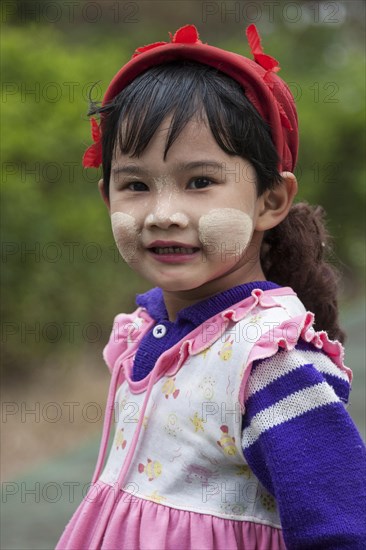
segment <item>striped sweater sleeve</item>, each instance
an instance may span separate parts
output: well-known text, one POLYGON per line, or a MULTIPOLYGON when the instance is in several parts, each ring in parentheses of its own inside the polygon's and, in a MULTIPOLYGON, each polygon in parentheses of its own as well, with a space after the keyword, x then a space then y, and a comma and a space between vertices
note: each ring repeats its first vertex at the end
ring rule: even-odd
POLYGON ((360 550, 366 548, 366 450, 361 438, 344 405, 348 402, 349 386, 347 375, 342 371, 321 351, 316 349, 309 344, 299 343, 293 351, 279 350, 275 356, 254 364, 248 383, 243 422, 243 452, 250 467, 262 484, 277 500, 285 542, 288 550, 336 550, 345 549, 360 550))

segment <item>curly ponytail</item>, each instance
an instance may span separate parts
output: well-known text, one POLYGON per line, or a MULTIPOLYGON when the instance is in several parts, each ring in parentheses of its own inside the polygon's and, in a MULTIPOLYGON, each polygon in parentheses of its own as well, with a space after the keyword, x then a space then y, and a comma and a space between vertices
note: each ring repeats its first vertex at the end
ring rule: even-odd
POLYGON ((345 334, 339 326, 338 318, 337 292, 339 277, 339 272, 327 261, 332 251, 329 235, 324 224, 325 213, 322 207, 309 205, 303 202, 293 205, 286 219, 277 226, 266 232, 261 249, 261 260, 263 269, 267 279, 283 286, 291 286, 307 308, 315 314, 315 330, 326 330, 331 339, 336 339, 343 343, 345 339, 345 334))

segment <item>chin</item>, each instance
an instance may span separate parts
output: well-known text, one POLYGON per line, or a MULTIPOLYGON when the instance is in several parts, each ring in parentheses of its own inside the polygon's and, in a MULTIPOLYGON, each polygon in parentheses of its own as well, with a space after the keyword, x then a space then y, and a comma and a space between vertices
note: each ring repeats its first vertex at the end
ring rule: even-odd
POLYGON ((184 284, 180 284, 174 281, 175 282, 163 284, 157 284, 163 291, 170 292, 181 292, 193 290, 197 287, 196 286, 184 284))
POLYGON ((181 292, 193 290, 201 286, 195 281, 181 281, 178 279, 171 279, 166 281, 162 280, 159 281, 155 280, 154 283, 158 286, 164 291, 169 292, 181 292))

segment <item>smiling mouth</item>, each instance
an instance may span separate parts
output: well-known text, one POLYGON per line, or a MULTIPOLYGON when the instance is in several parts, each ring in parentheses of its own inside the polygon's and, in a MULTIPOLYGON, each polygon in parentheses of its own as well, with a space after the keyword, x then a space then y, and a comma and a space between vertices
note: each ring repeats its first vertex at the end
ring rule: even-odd
POLYGON ((156 254, 161 255, 177 254, 178 255, 188 255, 196 253, 200 249, 195 247, 188 248, 176 246, 171 246, 173 247, 151 247, 149 250, 156 254))

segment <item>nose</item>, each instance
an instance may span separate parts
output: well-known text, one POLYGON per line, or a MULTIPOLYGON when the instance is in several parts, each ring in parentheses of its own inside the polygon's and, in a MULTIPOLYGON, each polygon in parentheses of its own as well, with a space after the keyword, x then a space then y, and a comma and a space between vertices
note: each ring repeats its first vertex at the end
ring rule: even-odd
POLYGON ((183 229, 188 226, 188 218, 185 214, 181 212, 169 213, 170 212, 156 211, 158 212, 150 213, 146 218, 145 223, 145 227, 149 229, 155 227, 163 229, 168 229, 172 226, 176 226, 183 229))
POLYGON ((176 226, 182 229, 188 227, 188 217, 181 209, 182 205, 181 198, 175 188, 171 190, 171 186, 168 186, 164 189, 159 189, 151 206, 151 210, 145 220, 145 227, 149 229, 155 227, 166 230, 172 226, 176 226))

